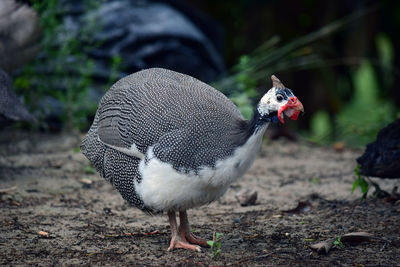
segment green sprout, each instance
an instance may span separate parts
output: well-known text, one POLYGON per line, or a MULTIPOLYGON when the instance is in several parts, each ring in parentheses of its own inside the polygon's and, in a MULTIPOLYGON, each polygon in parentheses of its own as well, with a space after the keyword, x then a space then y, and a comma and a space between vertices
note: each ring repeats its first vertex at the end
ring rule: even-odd
POLYGON ((365 178, 361 175, 360 170, 360 165, 357 164, 356 168, 354 170, 355 176, 356 174, 356 179, 353 184, 352 189, 352 194, 358 186, 361 190, 363 194, 362 198, 365 199, 368 193, 369 187, 369 185, 365 178))
POLYGON ((83 172, 86 174, 95 174, 96 172, 94 168, 95 167, 93 167, 89 165, 85 165, 83 168, 83 172))
POLYGON ((312 184, 318 185, 320 183, 320 179, 317 177, 312 177, 310 181, 311 181, 312 184))
POLYGON ((221 251, 221 243, 219 242, 222 238, 222 233, 216 232, 214 230, 213 239, 214 240, 211 240, 207 241, 207 243, 211 248, 211 259, 213 259, 219 255, 220 255, 221 251))
POLYGON ((334 241, 333 244, 338 247, 340 248, 344 247, 344 246, 341 240, 341 236, 338 236, 337 240, 334 241))

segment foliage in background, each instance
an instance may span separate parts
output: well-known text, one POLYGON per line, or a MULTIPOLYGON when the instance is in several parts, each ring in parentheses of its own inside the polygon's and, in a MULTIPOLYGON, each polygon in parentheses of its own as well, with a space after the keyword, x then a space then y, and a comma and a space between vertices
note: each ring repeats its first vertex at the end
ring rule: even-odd
POLYGON ((391 41, 387 35, 383 33, 379 33, 376 38, 376 47, 378 52, 379 58, 380 74, 382 75, 383 79, 383 87, 388 88, 389 88, 393 85, 394 75, 393 76, 394 70, 394 49, 391 41))
MULTIPOLYGON (((354 92, 352 97, 336 116, 333 122, 327 113, 322 111, 315 113, 311 119, 310 130, 310 140, 319 143, 325 144, 335 140, 343 141, 348 145, 356 147, 365 145, 375 139, 378 131, 388 124, 395 120, 396 114, 396 109, 393 101, 382 95, 383 89, 391 87, 393 80, 393 48, 390 41, 387 36, 380 34, 376 37, 379 60, 376 65, 375 69, 370 60, 364 59, 358 68, 353 72, 351 82, 354 92), (379 83, 377 72, 380 69, 382 73, 383 81, 379 83)), ((337 83, 338 91, 344 86, 343 79, 339 79, 337 83)))
POLYGON ((330 141, 332 137, 333 128, 330 117, 328 112, 324 110, 317 111, 311 118, 310 124, 310 128, 309 139, 314 142, 324 144, 328 143, 329 139, 330 141))
POLYGON ((245 118, 249 119, 253 108, 252 106, 256 92, 255 88, 261 84, 265 84, 266 81, 269 82, 269 77, 273 74, 282 71, 291 71, 315 68, 325 64, 324 60, 312 49, 311 44, 333 34, 355 20, 371 11, 362 9, 353 14, 330 23, 316 31, 300 37, 286 44, 280 44, 280 37, 274 36, 268 40, 250 54, 241 57, 238 64, 232 68, 233 74, 220 80, 213 85, 231 98, 238 106, 245 118))
MULTIPOLYGON (((37 60, 26 66, 14 81, 17 92, 24 95, 25 101, 32 112, 42 123, 41 127, 46 127, 45 118, 56 109, 67 129, 77 128, 84 129, 89 125, 88 118, 95 113, 97 105, 89 96, 90 89, 93 85, 92 71, 95 63, 89 58, 87 51, 101 44, 92 42, 92 37, 102 25, 86 14, 100 5, 102 1, 84 0, 83 4, 86 8, 83 27, 77 30, 68 29, 61 20, 66 1, 50 0, 46 1, 32 0, 33 6, 39 13, 44 33, 42 44, 42 51, 37 60), (51 69, 51 73, 42 72, 44 68, 51 69)), ((341 88, 351 84, 355 90, 354 96, 335 118, 323 109, 315 113, 310 122, 310 140, 320 143, 328 143, 336 139, 340 139, 351 145, 362 145, 374 138, 378 129, 389 122, 394 118, 395 110, 393 103, 382 101, 387 96, 379 94, 381 88, 388 88, 393 84, 394 58, 394 50, 389 38, 383 34, 379 34, 375 40, 379 56, 379 62, 364 61, 358 69, 354 71, 351 81, 339 78, 337 86, 341 88), (379 84, 376 77, 378 73, 384 80, 379 84), (372 64, 381 68, 373 68, 372 64)), ((257 87, 266 83, 270 85, 269 76, 274 73, 317 68, 328 64, 314 49, 313 44, 329 36, 367 14, 371 11, 362 9, 349 16, 335 21, 314 32, 297 38, 286 44, 282 44, 277 36, 270 38, 252 53, 242 56, 232 70, 233 74, 215 83, 215 87, 230 97, 238 106, 244 116, 249 119, 253 112, 254 102, 258 97, 257 87)), ((112 59, 108 84, 103 88, 109 88, 115 81, 123 59, 116 54, 112 59)))
POLYGON ((112 60, 111 65, 109 77, 108 81, 105 87, 104 86, 105 90, 109 88, 117 81, 119 76, 118 73, 122 65, 122 60, 121 56, 117 55, 115 55, 110 59, 112 60))
POLYGON ((252 76, 250 72, 251 67, 250 62, 250 58, 247 56, 243 56, 239 59, 239 63, 233 68, 239 73, 235 78, 237 89, 232 94, 230 98, 240 109, 242 113, 245 118, 250 118, 253 113, 253 106, 251 100, 257 97, 258 93, 256 88, 257 82, 252 76))
MULTIPOLYGON (((336 88, 338 92, 348 91, 354 89, 353 97, 341 107, 339 113, 334 116, 322 109, 311 116, 309 139, 315 143, 327 144, 336 140, 344 141, 347 145, 356 146, 361 146, 371 142, 382 127, 394 120, 396 111, 394 104, 390 100, 384 102, 385 96, 379 93, 392 86, 393 79, 393 68, 394 50, 390 40, 384 33, 376 36, 376 43, 379 59, 373 64, 368 60, 359 60, 359 67, 354 70, 350 82, 345 76, 337 80, 336 88), (383 78, 383 84, 378 83, 377 76, 378 69, 383 78)), ((222 79, 213 85, 230 97, 239 108, 246 119, 250 119, 254 106, 254 100, 258 98, 257 87, 265 83, 269 84, 269 76, 274 73, 318 68, 327 66, 328 62, 312 48, 314 43, 329 36, 363 16, 367 14, 372 10, 360 10, 351 15, 332 22, 316 31, 298 38, 286 44, 281 44, 278 37, 273 37, 250 54, 242 56, 239 61, 232 69, 232 75, 222 79)), ((347 63, 345 59, 332 62, 336 64, 355 64, 356 62, 347 63)))
POLYGON ((340 112, 336 117, 337 131, 337 138, 353 146, 362 146, 374 140, 379 130, 391 122, 395 119, 395 105, 389 100, 383 101, 379 95, 381 88, 377 80, 376 74, 373 67, 369 61, 365 60, 353 75, 354 93, 353 97, 350 101, 340 112))
MULTIPOLYGON (((84 27, 77 29, 70 29, 61 20, 63 10, 67 7, 57 0, 32 0, 33 6, 39 15, 44 34, 41 45, 41 52, 35 60, 24 68, 15 80, 14 85, 17 92, 24 95, 25 102, 41 124, 40 126, 46 128, 45 118, 54 112, 59 113, 66 129, 81 128, 86 127, 88 114, 94 114, 98 103, 91 103, 88 98, 88 91, 92 83, 91 75, 95 63, 88 57, 87 52, 98 44, 92 42, 92 37, 98 27, 99 22, 92 19, 88 16, 84 16, 84 27)), ((87 0, 83 2, 87 12, 98 7, 99 3, 93 0, 87 0)))

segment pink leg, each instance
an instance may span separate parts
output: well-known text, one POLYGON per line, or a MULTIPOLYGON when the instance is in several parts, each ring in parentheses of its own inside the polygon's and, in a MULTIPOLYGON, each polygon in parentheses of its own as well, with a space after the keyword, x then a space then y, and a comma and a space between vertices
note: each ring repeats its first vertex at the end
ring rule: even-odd
POLYGON ((199 246, 188 243, 185 237, 186 236, 182 236, 178 235, 176 219, 175 212, 169 211, 168 214, 169 221, 171 229, 171 238, 170 245, 167 251, 171 251, 176 248, 180 248, 201 252, 201 250, 199 246))
POLYGON ((189 222, 187 216, 187 212, 185 211, 181 211, 179 212, 180 220, 180 225, 178 229, 179 234, 180 236, 185 238, 189 243, 199 245, 203 247, 209 247, 208 243, 207 245, 207 240, 200 238, 196 236, 191 232, 189 222))

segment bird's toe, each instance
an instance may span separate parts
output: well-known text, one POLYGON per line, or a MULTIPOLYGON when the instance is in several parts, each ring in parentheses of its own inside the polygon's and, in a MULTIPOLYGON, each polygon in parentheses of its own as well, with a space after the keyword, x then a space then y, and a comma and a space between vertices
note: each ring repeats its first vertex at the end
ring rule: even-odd
POLYGON ((199 252, 201 252, 201 247, 197 245, 191 244, 185 241, 177 240, 172 239, 169 246, 168 251, 171 251, 175 249, 176 248, 180 248, 194 251, 199 252))
POLYGON ((189 243, 199 245, 202 247, 210 247, 207 242, 207 240, 202 238, 198 237, 192 233, 187 234, 189 235, 185 235, 186 238, 189 243))

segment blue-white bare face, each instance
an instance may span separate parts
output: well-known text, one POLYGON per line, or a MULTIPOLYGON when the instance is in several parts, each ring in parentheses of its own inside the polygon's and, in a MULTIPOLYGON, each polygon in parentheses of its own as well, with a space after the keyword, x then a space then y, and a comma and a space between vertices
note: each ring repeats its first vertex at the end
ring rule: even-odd
POLYGON ((275 111, 277 112, 280 108, 281 106, 286 105, 290 98, 291 97, 295 97, 293 93, 290 89, 286 88, 284 89, 273 87, 261 98, 261 99, 259 103, 258 108, 259 113, 263 116, 263 115, 268 114, 275 111))
POLYGON ((276 112, 280 121, 283 123, 284 114, 292 119, 296 120, 300 111, 304 111, 302 103, 301 103, 289 88, 287 88, 273 75, 271 78, 273 82, 273 86, 261 99, 257 107, 258 111, 261 116, 266 116, 271 113, 276 112))

